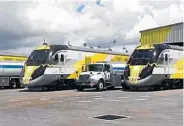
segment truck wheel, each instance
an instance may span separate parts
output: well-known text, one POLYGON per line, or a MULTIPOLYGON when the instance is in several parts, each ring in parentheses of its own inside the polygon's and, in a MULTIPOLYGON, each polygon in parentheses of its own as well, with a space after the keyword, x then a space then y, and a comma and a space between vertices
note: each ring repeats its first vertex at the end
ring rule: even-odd
POLYGON ((104 90, 104 83, 101 79, 98 83, 97 88, 97 90, 102 91, 104 90))
POLYGON ((11 79, 13 80, 10 80, 10 87, 13 88, 17 88, 18 85, 16 80, 15 79, 11 79))

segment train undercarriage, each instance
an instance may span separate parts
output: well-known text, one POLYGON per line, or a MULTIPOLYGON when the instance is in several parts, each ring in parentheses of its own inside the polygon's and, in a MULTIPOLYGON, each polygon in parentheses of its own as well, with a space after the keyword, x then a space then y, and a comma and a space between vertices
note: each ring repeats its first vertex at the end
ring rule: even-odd
POLYGON ((152 91, 163 90, 178 89, 183 89, 183 84, 184 80, 182 79, 166 79, 164 80, 163 80, 154 85, 148 86, 128 86, 124 83, 122 83, 122 86, 123 90, 132 90, 130 91, 143 90, 152 91))

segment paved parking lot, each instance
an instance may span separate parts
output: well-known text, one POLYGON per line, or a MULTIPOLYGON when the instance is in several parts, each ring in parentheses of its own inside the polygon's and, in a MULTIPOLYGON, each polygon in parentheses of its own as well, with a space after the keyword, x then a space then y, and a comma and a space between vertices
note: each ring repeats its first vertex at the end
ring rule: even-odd
POLYGON ((136 92, 122 91, 121 89, 102 91, 104 92, 87 91, 79 92, 75 90, 54 91, 50 92, 30 92, 25 89, 18 89, 14 90, 0 90, 0 116, 1 120, 0 122, 0 126, 10 126, 14 125, 21 126, 110 126, 114 125, 121 126, 183 126, 183 89, 159 91, 148 92, 144 91, 140 92, 136 92), (104 119, 100 119, 99 115, 100 116, 104 116, 104 119), (116 116, 121 117, 116 120, 116 116))

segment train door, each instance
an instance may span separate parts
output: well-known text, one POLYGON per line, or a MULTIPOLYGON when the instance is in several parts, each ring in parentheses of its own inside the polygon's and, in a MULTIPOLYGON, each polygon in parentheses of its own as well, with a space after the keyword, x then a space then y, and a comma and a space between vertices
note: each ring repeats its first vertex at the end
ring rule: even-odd
POLYGON ((65 73, 65 69, 64 71, 65 68, 62 66, 64 66, 65 58, 64 54, 60 54, 59 57, 59 72, 60 74, 65 73))
POLYGON ((170 64, 170 59, 169 61, 170 57, 169 52, 165 52, 163 56, 164 56, 164 69, 165 77, 169 77, 168 76, 170 72, 169 73, 170 68, 169 70, 170 64))
POLYGON ((65 55, 61 53, 57 53, 56 55, 55 53, 55 61, 58 62, 58 70, 59 68, 58 74, 60 75, 64 73, 65 73, 63 66, 65 62, 65 55))

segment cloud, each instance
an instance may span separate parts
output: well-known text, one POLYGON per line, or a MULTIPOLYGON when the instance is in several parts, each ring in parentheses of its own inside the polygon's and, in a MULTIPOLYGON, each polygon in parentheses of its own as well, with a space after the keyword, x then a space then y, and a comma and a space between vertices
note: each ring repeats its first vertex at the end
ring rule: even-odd
POLYGON ((166 1, 144 0, 113 0, 115 1, 107 0, 92 0, 94 1, 80 0, 77 1, 73 0, 68 1, 66 0, 35 0, 31 1, 0 2, 0 35, 1 41, 0 46, 0 50, 19 51, 29 55, 32 49, 41 44, 45 37, 49 44, 67 44, 69 40, 72 45, 82 46, 85 41, 89 45, 97 46, 100 45, 101 47, 108 48, 109 44, 116 39, 117 43, 113 45, 115 49, 121 51, 123 50, 116 47, 122 48, 126 44, 130 53, 139 43, 140 36, 139 31, 145 29, 154 27, 183 21, 183 4, 181 1, 173 0, 166 1))
POLYGON ((77 7, 76 11, 79 12, 83 12, 81 11, 85 8, 85 4, 81 4, 77 7))
POLYGON ((141 21, 134 25, 134 28, 127 33, 125 37, 125 40, 130 39, 137 39, 137 37, 140 37, 139 31, 150 28, 158 27, 157 23, 156 22, 152 16, 148 14, 145 14, 141 20, 141 21))

